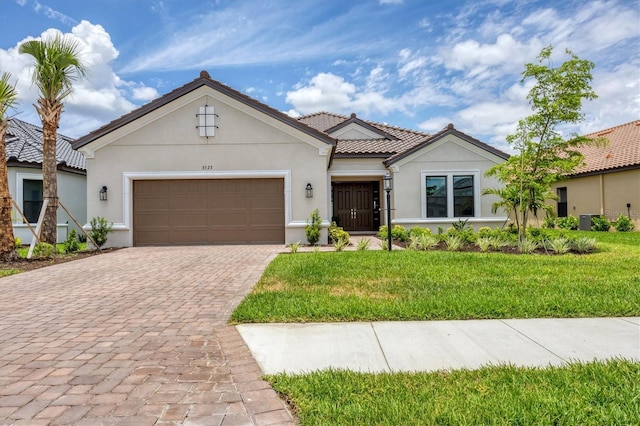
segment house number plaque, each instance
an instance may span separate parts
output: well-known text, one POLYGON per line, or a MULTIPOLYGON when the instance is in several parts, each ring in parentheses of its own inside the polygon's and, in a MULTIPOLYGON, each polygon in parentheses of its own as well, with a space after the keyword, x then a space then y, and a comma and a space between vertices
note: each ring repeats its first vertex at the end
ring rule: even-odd
POLYGON ((213 166, 211 165, 203 165, 202 168, 202 170, 213 170, 213 166))

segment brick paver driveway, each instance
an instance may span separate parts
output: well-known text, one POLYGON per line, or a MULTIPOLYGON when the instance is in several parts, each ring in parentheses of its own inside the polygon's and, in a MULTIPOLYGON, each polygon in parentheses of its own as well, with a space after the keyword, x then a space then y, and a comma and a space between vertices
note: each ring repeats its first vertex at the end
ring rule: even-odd
POLYGON ((66 424, 99 425, 241 425, 294 424, 284 404, 266 382, 260 380, 260 370, 235 328, 225 325, 230 313, 248 292, 280 247, 274 246, 209 246, 205 247, 182 247, 130 248, 0 279, 0 425, 51 425, 66 424))

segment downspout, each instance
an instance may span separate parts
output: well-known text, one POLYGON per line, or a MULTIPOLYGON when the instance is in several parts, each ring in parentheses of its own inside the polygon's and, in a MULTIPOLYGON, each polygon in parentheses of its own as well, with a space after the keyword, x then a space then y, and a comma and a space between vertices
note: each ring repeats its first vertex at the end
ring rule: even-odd
POLYGON ((604 215, 605 213, 605 203, 604 194, 605 196, 604 189, 604 174, 600 174, 599 177, 599 185, 600 189, 599 193, 600 199, 600 215, 604 215))

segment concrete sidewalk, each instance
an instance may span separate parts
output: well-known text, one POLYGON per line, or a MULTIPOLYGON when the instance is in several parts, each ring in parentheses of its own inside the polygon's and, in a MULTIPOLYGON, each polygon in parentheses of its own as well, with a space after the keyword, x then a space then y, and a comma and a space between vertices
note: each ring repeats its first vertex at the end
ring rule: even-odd
POLYGON ((366 372, 431 371, 451 369, 473 369, 488 365, 510 364, 520 366, 540 367, 565 364, 569 362, 601 360, 617 357, 640 361, 640 317, 619 318, 533 319, 397 322, 284 324, 245 324, 236 326, 265 375, 285 372, 294 374, 332 368, 366 372))

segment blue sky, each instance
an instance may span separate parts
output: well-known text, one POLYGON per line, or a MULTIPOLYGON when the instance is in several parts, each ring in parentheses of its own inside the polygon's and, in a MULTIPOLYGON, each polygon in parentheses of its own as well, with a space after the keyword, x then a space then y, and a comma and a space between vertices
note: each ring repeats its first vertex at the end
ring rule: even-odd
POLYGON ((196 78, 202 69, 207 69, 213 78, 291 115, 325 111, 347 114, 354 112, 361 118, 435 133, 450 122, 462 131, 508 152, 504 137, 514 131, 517 120, 530 113, 526 97, 530 85, 519 82, 525 62, 533 62, 543 46, 555 45, 554 64, 566 60, 565 48, 595 63, 593 86, 600 98, 585 105, 586 121, 579 127, 565 130, 584 134, 640 118, 640 3, 636 0, 599 1, 419 0, 192 1, 168 0, 0 0, 0 71, 11 71, 20 94, 19 118, 36 124, 40 122, 32 106, 37 95, 30 79, 29 58, 16 52, 20 42, 59 31, 78 40, 89 69, 88 77, 77 84, 74 95, 67 102, 59 131, 76 138, 127 112, 196 78))

